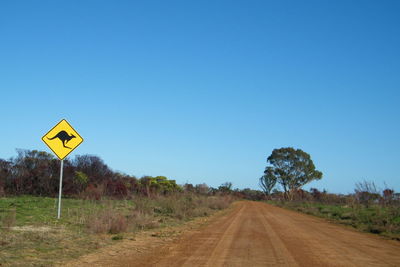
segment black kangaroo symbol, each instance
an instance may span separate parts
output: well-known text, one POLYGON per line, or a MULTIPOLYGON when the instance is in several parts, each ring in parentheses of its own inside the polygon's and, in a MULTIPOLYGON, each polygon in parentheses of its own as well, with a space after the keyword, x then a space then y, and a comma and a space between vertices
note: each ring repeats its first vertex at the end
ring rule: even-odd
POLYGON ((58 138, 62 143, 65 148, 72 149, 72 148, 66 146, 66 142, 67 144, 72 138, 76 138, 73 134, 69 135, 66 131, 62 130, 53 137, 51 138, 46 137, 50 140, 54 140, 52 139, 58 138))

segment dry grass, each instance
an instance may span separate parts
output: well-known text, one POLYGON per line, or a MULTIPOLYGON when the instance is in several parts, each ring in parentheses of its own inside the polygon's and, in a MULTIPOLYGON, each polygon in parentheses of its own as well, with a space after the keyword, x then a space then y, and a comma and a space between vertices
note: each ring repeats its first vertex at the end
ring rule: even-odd
POLYGON ((206 216, 210 215, 216 210, 220 210, 226 208, 233 202, 233 198, 229 196, 213 196, 209 197, 192 195, 193 194, 188 194, 184 196, 159 197, 156 201, 157 205, 154 209, 156 213, 180 220, 187 220, 195 217, 206 216))
POLYGON ((228 207, 233 202, 233 198, 230 196, 222 196, 218 197, 211 197, 207 199, 208 203, 208 205, 211 209, 218 210, 224 209, 228 207))
POLYGON ((106 233, 115 234, 127 231, 128 225, 127 221, 124 215, 110 208, 107 209, 89 216, 86 222, 87 226, 90 232, 95 233, 106 233))
POLYGON ((63 207, 61 219, 56 219, 57 200, 50 198, 44 198, 27 196, 8 198, 0 198, 0 266, 50 266, 79 256, 122 239, 139 231, 180 224, 195 217, 211 215, 214 211, 226 207, 231 203, 232 199, 223 196, 213 197, 179 194, 174 196, 162 196, 153 198, 139 197, 134 197, 130 200, 97 200, 63 199, 63 207))
POLYGON ((6 216, 1 217, 1 224, 4 229, 8 230, 15 225, 16 219, 16 209, 13 209, 9 211, 4 215, 6 216))
POLYGON ((153 215, 148 214, 141 211, 136 210, 132 212, 129 222, 130 220, 131 225, 135 231, 138 230, 151 229, 156 228, 160 226, 159 220, 163 221, 160 219, 158 219, 153 215))
POLYGON ((160 196, 153 198, 136 198, 131 202, 123 207, 116 208, 110 203, 105 204, 106 208, 95 212, 83 219, 85 224, 91 233, 103 234, 106 233, 116 234, 128 231, 134 231, 157 228, 166 222, 170 222, 176 220, 180 221, 202 216, 207 216, 211 214, 216 210, 220 210, 228 207, 233 200, 228 196, 215 196, 211 197, 199 196, 189 194, 187 195, 160 196))
POLYGON ((386 206, 374 205, 367 207, 363 205, 332 205, 320 203, 308 202, 277 202, 269 201, 269 203, 301 212, 320 217, 326 218, 332 221, 350 226, 362 231, 377 234, 400 241, 400 208, 396 205, 386 206))
POLYGON ((52 266, 56 263, 76 257, 89 252, 101 246, 113 241, 102 240, 94 236, 75 232, 64 228, 46 226, 17 226, 11 228, 6 232, 0 232, 0 266, 52 266))

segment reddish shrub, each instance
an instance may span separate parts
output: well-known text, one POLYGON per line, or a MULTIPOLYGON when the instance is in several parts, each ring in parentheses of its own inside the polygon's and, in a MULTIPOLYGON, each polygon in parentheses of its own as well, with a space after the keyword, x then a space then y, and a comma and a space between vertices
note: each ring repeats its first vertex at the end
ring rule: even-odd
POLYGON ((89 184, 87 188, 86 187, 85 191, 83 195, 83 198, 87 199, 96 200, 100 200, 103 195, 103 190, 102 186, 96 186, 92 184, 89 184))
POLYGON ((128 193, 128 189, 127 187, 122 180, 116 180, 114 181, 108 181, 106 186, 107 190, 107 195, 112 196, 117 198, 121 198, 126 197, 128 193))

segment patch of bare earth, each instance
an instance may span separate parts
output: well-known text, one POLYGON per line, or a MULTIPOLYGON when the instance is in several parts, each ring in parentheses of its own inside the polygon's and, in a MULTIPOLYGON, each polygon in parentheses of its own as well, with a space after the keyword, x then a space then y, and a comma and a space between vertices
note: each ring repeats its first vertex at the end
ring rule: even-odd
POLYGON ((68 266, 400 266, 400 241, 387 240, 375 235, 358 232, 343 226, 330 223, 322 219, 272 206, 264 203, 244 201, 234 204, 229 211, 222 215, 212 217, 207 224, 198 221, 184 228, 168 229, 158 232, 148 232, 137 235, 135 240, 127 240, 114 246, 105 248, 96 253, 85 256, 74 262, 69 263, 68 266))
MULTIPOLYGON (((116 244, 101 248, 94 252, 83 256, 75 260, 60 263, 59 266, 77 267, 80 266, 123 266, 120 260, 128 258, 134 261, 137 259, 142 259, 150 257, 160 249, 170 244, 180 240, 183 235, 198 231, 204 228, 212 221, 229 212, 233 208, 227 208, 229 209, 216 212, 213 216, 197 218, 182 225, 175 226, 171 226, 159 229, 143 231, 129 234, 124 234, 124 239, 121 241, 116 241, 116 244)), ((135 262, 132 266, 140 266, 140 262, 136 265, 135 262)))

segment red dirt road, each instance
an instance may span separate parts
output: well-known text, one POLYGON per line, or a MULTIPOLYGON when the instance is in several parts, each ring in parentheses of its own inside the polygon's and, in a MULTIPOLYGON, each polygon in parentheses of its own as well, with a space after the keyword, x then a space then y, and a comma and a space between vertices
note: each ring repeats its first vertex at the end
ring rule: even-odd
POLYGON ((235 204, 234 208, 228 214, 215 218, 207 225, 195 231, 188 232, 176 240, 151 249, 145 253, 127 253, 123 253, 124 257, 116 257, 112 260, 97 261, 95 265, 100 266, 400 266, 400 242, 396 241, 386 240, 371 234, 360 233, 344 227, 332 224, 321 219, 257 202, 248 202, 243 201, 235 204))

